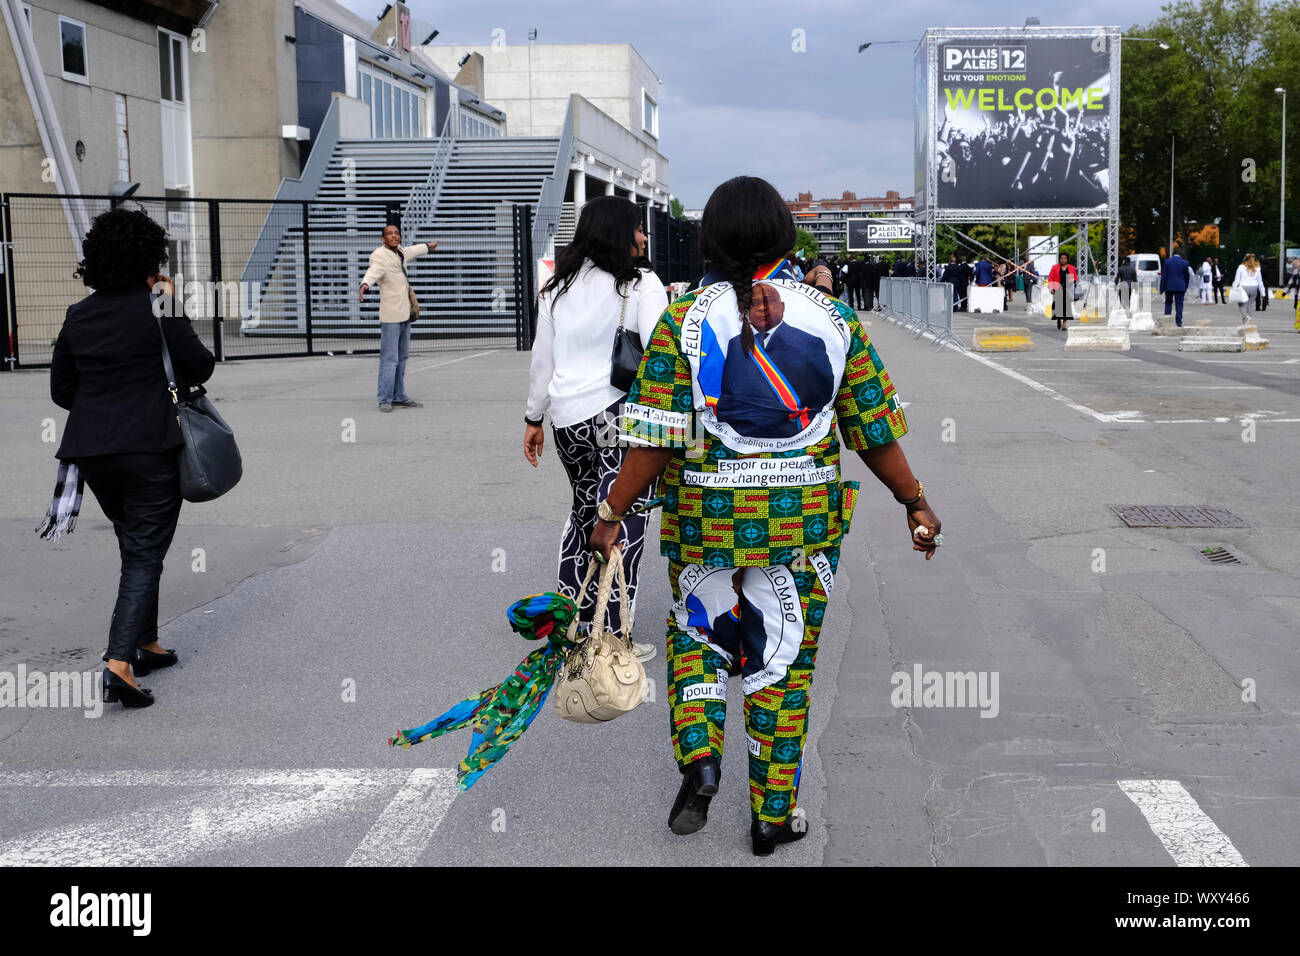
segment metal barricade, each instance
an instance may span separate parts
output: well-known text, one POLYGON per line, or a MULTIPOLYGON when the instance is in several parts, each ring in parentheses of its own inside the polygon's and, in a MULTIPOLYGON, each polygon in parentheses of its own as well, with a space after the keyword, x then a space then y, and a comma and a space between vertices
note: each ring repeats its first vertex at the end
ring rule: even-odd
POLYGON ((908 329, 914 339, 928 334, 932 337, 937 349, 952 345, 960 349, 964 347, 953 329, 953 288, 951 284, 916 278, 882 278, 879 297, 882 310, 888 318, 908 329))

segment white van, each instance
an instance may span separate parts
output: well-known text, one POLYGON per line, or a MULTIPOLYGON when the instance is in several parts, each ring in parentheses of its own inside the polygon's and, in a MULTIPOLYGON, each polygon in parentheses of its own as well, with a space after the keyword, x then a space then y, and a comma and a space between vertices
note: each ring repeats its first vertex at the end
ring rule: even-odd
POLYGON ((1129 257, 1136 270, 1139 282, 1145 282, 1158 283, 1161 270, 1161 259, 1158 254, 1144 253, 1132 253, 1129 257))

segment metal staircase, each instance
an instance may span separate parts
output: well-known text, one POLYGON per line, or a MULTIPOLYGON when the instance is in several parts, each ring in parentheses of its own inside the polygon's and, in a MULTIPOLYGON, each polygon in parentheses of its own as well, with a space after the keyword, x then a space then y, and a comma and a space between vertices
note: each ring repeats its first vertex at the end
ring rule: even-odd
MULTIPOLYGON (((313 336, 374 335, 377 330, 377 294, 358 303, 357 291, 371 252, 378 247, 388 208, 401 212, 404 244, 435 238, 439 244, 435 254, 412 262, 408 271, 422 311, 413 331, 421 335, 460 337, 514 335, 515 322, 512 206, 521 202, 537 208, 567 173, 570 157, 559 155, 565 137, 455 139, 446 134, 436 140, 318 140, 317 148, 329 147, 328 159, 313 154, 301 181, 286 181, 280 192, 298 203, 273 206, 244 270, 244 280, 262 282, 257 320, 240 325, 244 334, 303 335, 309 294, 313 336), (303 201, 308 202, 306 243, 303 234, 303 201), (304 247, 311 262, 305 269, 304 247)), ((554 226, 535 238, 535 256, 547 255, 554 226)))

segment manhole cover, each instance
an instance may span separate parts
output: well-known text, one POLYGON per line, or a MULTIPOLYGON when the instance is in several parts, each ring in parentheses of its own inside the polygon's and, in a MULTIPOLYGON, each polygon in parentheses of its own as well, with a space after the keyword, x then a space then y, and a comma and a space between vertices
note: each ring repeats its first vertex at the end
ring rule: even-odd
POLYGON ((1209 546, 1199 549, 1200 556, 1209 563, 1216 566, 1237 565, 1245 565, 1244 561, 1227 549, 1220 546, 1209 546))
POLYGON ((1160 505, 1125 505, 1110 507, 1128 527, 1201 528, 1249 528, 1248 523, 1226 509, 1209 507, 1160 505))

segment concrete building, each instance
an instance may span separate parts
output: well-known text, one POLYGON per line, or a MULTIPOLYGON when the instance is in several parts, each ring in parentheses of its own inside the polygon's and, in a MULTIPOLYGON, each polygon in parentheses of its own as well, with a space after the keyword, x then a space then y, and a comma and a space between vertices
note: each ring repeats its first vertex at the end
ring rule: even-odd
POLYGON ((854 192, 844 191, 841 197, 815 200, 810 192, 800 192, 796 200, 787 202, 797 226, 810 232, 818 241, 821 251, 827 253, 838 252, 847 241, 847 219, 877 215, 908 214, 913 210, 913 197, 901 197, 896 190, 889 190, 884 197, 857 197, 854 192))
POLYGON ((456 81, 506 111, 508 136, 561 136, 570 108, 573 113, 574 152, 564 199, 576 213, 590 195, 619 195, 666 209, 671 199, 668 162, 659 149, 660 117, 660 81, 649 65, 630 44, 595 44, 573 45, 507 44, 501 36, 481 45, 424 46, 420 49, 448 73, 456 71, 456 81))
POLYGON ((190 155, 189 56, 192 32, 207 21, 219 4, 212 0, 0 0, 4 29, 0 37, 0 181, 6 191, 107 194, 116 183, 139 182, 141 194, 188 195, 194 186, 190 155))
POLYGON ((257 198, 275 197, 282 180, 300 177, 334 98, 350 100, 348 135, 377 139, 436 139, 450 121, 453 134, 491 136, 505 133, 505 114, 455 82, 423 53, 411 35, 414 24, 405 3, 388 4, 377 21, 365 20, 333 0, 243 0, 223 4, 208 24, 208 53, 193 64, 195 175, 203 195, 257 198), (228 162, 232 152, 241 156, 238 163, 228 162))

